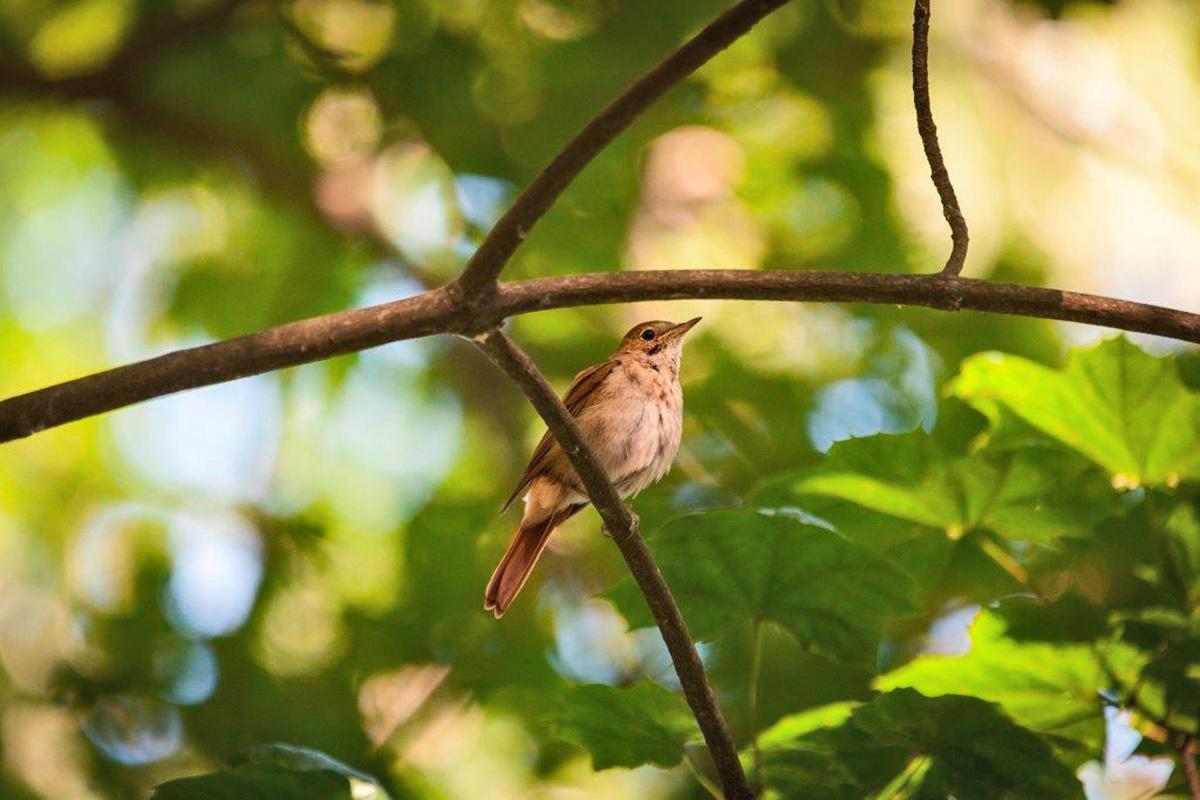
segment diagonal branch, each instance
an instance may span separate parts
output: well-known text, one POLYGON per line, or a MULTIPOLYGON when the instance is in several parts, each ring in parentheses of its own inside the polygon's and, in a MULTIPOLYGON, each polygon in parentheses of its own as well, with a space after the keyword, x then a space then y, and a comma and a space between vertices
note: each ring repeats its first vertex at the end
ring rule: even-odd
POLYGON ((942 155, 932 111, 929 90, 928 51, 928 34, 932 0, 915 0, 913 20, 912 72, 914 103, 918 128, 926 157, 931 169, 931 178, 942 202, 943 214, 951 229, 952 250, 942 271, 942 275, 955 276, 960 274, 966 258, 969 237, 966 222, 961 211, 942 155))
POLYGON ((1197 770, 1193 736, 1185 734, 1180 734, 1174 743, 1182 767, 1186 777, 1190 797, 1194 800, 1200 800, 1200 774, 1197 770))
POLYGON ((468 263, 458 282, 467 297, 483 298, 531 229, 581 171, 612 141, 662 95, 744 34, 769 13, 785 4, 787 0, 741 0, 633 83, 586 125, 532 181, 497 222, 468 263))
POLYGON ((543 310, 623 302, 693 298, 918 305, 948 311, 967 309, 1027 317, 1077 322, 1200 343, 1200 314, 1118 299, 1059 290, 935 275, 773 270, 666 270, 589 274, 504 283, 482 308, 466 308, 457 294, 440 287, 404 300, 316 317, 195 348, 181 350, 0 401, 0 443, 164 395, 321 360, 401 340, 443 333, 476 333, 493 327, 506 317, 543 310))
POLYGON ((617 545, 650 608, 669 651, 688 703, 699 725, 719 774, 726 798, 739 800, 753 797, 736 750, 684 620, 665 580, 639 533, 637 518, 625 504, 584 441, 580 429, 536 365, 499 330, 494 330, 474 341, 521 389, 546 423, 583 482, 588 495, 602 517, 606 529, 617 545))

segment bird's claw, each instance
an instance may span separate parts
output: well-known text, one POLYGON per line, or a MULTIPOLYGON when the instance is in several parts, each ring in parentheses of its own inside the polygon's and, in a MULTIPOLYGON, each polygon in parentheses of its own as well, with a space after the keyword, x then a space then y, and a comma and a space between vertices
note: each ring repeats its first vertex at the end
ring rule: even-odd
MULTIPOLYGON (((630 531, 637 530, 640 526, 640 518, 636 513, 631 510, 629 511, 630 519, 630 531)), ((606 524, 602 528, 603 535, 609 538, 613 538, 612 532, 606 524)))

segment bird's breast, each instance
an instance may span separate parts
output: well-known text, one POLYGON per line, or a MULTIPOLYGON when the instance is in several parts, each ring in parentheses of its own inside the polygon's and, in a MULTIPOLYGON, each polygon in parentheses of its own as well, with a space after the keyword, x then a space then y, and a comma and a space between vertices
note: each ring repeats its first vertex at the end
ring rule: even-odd
POLYGON ((667 472, 679 449, 682 427, 682 394, 677 380, 646 367, 635 365, 614 371, 597 400, 579 420, 589 444, 619 490, 626 495, 639 491, 660 478, 667 472))

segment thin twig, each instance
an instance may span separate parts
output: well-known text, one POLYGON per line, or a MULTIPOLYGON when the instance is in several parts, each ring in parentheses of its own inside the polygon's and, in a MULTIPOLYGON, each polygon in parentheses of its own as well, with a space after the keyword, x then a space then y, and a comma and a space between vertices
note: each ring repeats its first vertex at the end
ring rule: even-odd
POLYGON ((769 13, 785 4, 787 0, 741 0, 629 86, 585 126, 529 184, 495 225, 472 256, 459 280, 465 296, 481 299, 492 286, 511 257, 532 228, 580 172, 613 140, 661 96, 743 35, 769 13))
MULTIPOLYGON (((953 249, 940 277, 873 274, 704 271, 586 276, 498 285, 495 280, 531 228, 592 159, 654 101, 787 0, 742 0, 651 70, 596 116, 527 187, 484 240, 457 283, 403 301, 315 318, 202 347, 179 351, 0 402, 0 442, 162 395, 357 351, 400 339, 450 332, 474 334, 492 330, 476 342, 519 384, 565 450, 645 596, 671 654, 685 694, 708 745, 728 798, 751 797, 740 761, 682 617, 637 528, 637 521, 584 443, 577 426, 534 364, 495 327, 507 316, 548 308, 656 298, 713 297, 752 299, 909 303, 950 310, 969 308, 1029 316, 1080 321, 1200 341, 1200 316, 1123 301, 1028 287, 987 284, 957 278, 966 255, 967 231, 938 144, 928 96, 928 0, 917 0, 914 12, 913 83, 919 131, 953 238, 953 249)), ((0 78, 14 86, 78 97, 106 92, 130 104, 127 88, 133 69, 184 36, 222 25, 239 2, 216 3, 200 24, 169 26, 150 32, 98 74, 54 82, 25 69, 9 69, 0 78)), ((1190 737, 1179 747, 1194 798, 1200 800, 1190 737)))
POLYGON ((912 68, 913 91, 917 125, 925 154, 931 170, 931 178, 940 197, 944 216, 951 230, 952 250, 942 271, 943 276, 956 276, 960 274, 966 258, 969 238, 966 222, 961 211, 942 155, 931 107, 929 88, 928 53, 928 35, 931 12, 930 6, 931 0, 915 0, 913 18, 912 68))
POLYGON ((482 350, 518 385, 541 416, 568 457, 602 519, 606 529, 619 548, 655 619, 672 659, 686 699, 698 723, 717 769, 726 797, 739 800, 753 797, 730 735, 685 622, 663 577, 638 531, 637 518, 624 502, 585 442, 578 426, 538 368, 520 349, 498 329, 475 340, 482 350))
POLYGON ((1191 735, 1182 734, 1175 740, 1175 745, 1181 765, 1184 771, 1192 800, 1200 800, 1200 774, 1197 770, 1193 745, 1194 739, 1191 735))
POLYGON ((565 276, 501 284, 488 307, 468 309, 444 287, 386 304, 325 315, 194 348, 185 349, 16 396, 0 402, 0 444, 47 429, 165 395, 317 361, 397 341, 444 333, 474 333, 509 316, 550 309, 635 301, 695 298, 914 305, 946 310, 968 309, 1028 317, 1071 321, 1200 343, 1200 314, 1112 298, 1058 290, 943 276, 780 270, 664 270, 565 276))

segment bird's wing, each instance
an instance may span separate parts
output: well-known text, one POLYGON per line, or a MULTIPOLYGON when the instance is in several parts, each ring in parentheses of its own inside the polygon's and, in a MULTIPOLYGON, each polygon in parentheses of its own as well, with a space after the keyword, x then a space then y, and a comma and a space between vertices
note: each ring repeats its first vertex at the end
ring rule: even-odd
MULTIPOLYGON (((616 361, 609 360, 583 370, 575 378, 563 399, 564 406, 573 417, 577 417, 594 393, 616 366, 616 361)), ((526 491, 534 479, 544 474, 552 460, 552 454, 558 450, 557 443, 548 430, 535 449, 518 485, 503 506, 501 513, 506 512, 513 502, 526 491)))

